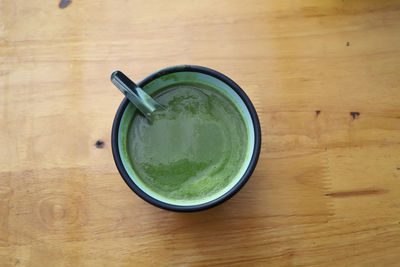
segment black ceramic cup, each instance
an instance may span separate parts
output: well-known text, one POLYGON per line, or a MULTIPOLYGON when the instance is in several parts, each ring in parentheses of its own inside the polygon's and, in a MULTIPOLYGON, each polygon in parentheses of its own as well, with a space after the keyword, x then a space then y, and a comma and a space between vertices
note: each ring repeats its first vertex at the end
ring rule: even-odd
POLYGON ((210 208, 220 204, 229 199, 239 191, 249 179, 255 169, 259 156, 261 145, 261 132, 260 125, 256 111, 249 98, 239 86, 228 77, 214 70, 200 66, 188 65, 182 65, 166 68, 152 74, 137 84, 151 96, 171 85, 186 83, 202 83, 220 92, 229 98, 234 104, 241 114, 247 127, 247 146, 246 159, 243 160, 243 165, 229 184, 224 188, 211 196, 206 197, 195 201, 183 202, 167 198, 153 191, 146 186, 135 171, 127 150, 127 138, 129 127, 133 121, 134 116, 138 113, 134 105, 130 103, 128 99, 124 98, 115 116, 112 131, 112 149, 115 162, 120 174, 128 186, 140 197, 151 204, 164 209, 173 211, 188 212, 198 211, 210 208))

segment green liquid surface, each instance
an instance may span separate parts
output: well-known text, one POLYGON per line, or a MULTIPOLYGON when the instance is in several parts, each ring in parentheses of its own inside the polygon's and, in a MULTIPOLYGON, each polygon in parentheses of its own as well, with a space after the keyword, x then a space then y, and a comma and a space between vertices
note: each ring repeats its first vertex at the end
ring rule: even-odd
POLYGON ((153 97, 166 108, 153 112, 153 119, 151 123, 143 116, 136 112, 128 132, 128 152, 132 166, 141 181, 152 191, 168 199, 188 201, 199 200, 217 193, 227 187, 242 167, 245 161, 248 143, 248 137, 245 123, 241 115, 235 106, 227 97, 213 89, 206 86, 195 84, 181 84, 167 87, 153 97))

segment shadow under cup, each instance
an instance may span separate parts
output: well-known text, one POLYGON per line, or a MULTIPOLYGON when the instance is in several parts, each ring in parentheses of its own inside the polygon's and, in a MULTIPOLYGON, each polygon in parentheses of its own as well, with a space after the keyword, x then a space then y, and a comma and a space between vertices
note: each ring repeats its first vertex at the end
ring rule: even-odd
POLYGON ((225 186, 216 192, 194 200, 187 200, 173 199, 153 190, 147 185, 143 181, 134 169, 128 150, 128 132, 137 111, 133 104, 132 105, 126 97, 122 102, 115 117, 112 132, 112 147, 114 159, 118 169, 125 182, 135 193, 148 202, 158 207, 169 210, 178 211, 198 211, 210 208, 223 202, 233 196, 248 180, 255 168, 260 151, 261 143, 261 133, 260 126, 256 112, 250 100, 240 87, 225 75, 210 69, 198 66, 184 65, 167 68, 159 71, 149 76, 137 85, 142 88, 150 95, 154 95, 168 87, 181 84, 194 84, 203 85, 211 88, 231 101, 239 112, 244 122, 247 133, 247 140, 245 156, 238 170, 225 186))

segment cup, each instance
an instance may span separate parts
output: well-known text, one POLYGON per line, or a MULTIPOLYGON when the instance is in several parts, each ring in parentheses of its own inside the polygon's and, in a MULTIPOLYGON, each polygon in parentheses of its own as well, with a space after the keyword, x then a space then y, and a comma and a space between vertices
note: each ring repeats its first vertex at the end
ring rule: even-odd
MULTIPOLYGON (((249 98, 239 86, 228 77, 214 70, 200 66, 188 65, 181 65, 163 69, 150 75, 137 85, 151 96, 159 94, 172 86, 196 84, 208 87, 228 99, 230 104, 234 106, 243 122, 245 134, 245 138, 239 144, 242 154, 236 161, 241 163, 226 165, 220 164, 219 169, 234 171, 229 175, 229 179, 224 178, 224 183, 219 183, 219 187, 214 190, 204 181, 195 181, 197 190, 201 192, 202 182, 206 191, 202 197, 198 191, 195 199, 182 199, 164 195, 147 184, 144 179, 135 168, 135 164, 129 150, 129 140, 136 138, 130 130, 135 122, 135 116, 141 116, 132 103, 125 97, 121 103, 115 116, 112 129, 112 149, 114 158, 118 171, 128 186, 142 199, 160 208, 173 211, 188 212, 198 211, 210 208, 220 204, 229 199, 239 191, 249 179, 255 168, 258 160, 261 144, 261 132, 260 125, 256 111, 249 98)), ((151 179, 158 179, 169 180, 165 175, 158 177, 155 172, 151 179)), ((208 145, 207 138, 215 138, 211 136, 202 137, 200 130, 197 138, 204 139, 208 145)), ((236 153, 236 147, 230 147, 230 151, 224 148, 226 153, 236 153)), ((180 164, 187 162, 183 155, 180 164)), ((205 179, 220 179, 216 176, 212 178, 205 177, 205 179)), ((191 166, 187 166, 189 176, 191 166)), ((191 177, 182 177, 190 181, 191 177)), ((176 152, 172 145, 171 152, 176 152)), ((167 136, 169 133, 159 133, 167 136)), ((180 149, 190 149, 184 148, 180 144, 180 149)), ((170 139, 166 138, 165 143, 170 139)))

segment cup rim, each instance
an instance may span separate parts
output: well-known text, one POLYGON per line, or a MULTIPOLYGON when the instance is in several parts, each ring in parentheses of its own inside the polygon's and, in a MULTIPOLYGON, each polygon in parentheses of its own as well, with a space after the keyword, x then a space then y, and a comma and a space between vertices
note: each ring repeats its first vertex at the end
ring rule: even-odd
POLYGON ((119 152, 118 139, 119 128, 122 116, 129 102, 129 100, 125 97, 122 101, 115 115, 113 123, 111 137, 112 151, 115 163, 120 174, 127 185, 141 198, 147 202, 160 208, 172 211, 185 212, 190 212, 203 210, 211 208, 224 202, 229 199, 239 191, 247 182, 255 169, 259 157, 261 146, 261 130, 259 120, 255 109, 251 101, 242 89, 232 80, 223 74, 212 69, 200 66, 192 65, 179 65, 162 69, 148 76, 137 84, 139 87, 143 87, 152 81, 160 77, 171 73, 180 72, 199 72, 216 78, 227 84, 232 89, 236 92, 243 101, 249 111, 253 124, 255 141, 252 156, 245 172, 236 184, 227 192, 223 195, 217 198, 207 202, 195 205, 184 206, 166 203, 152 197, 138 187, 130 177, 125 169, 119 152))

